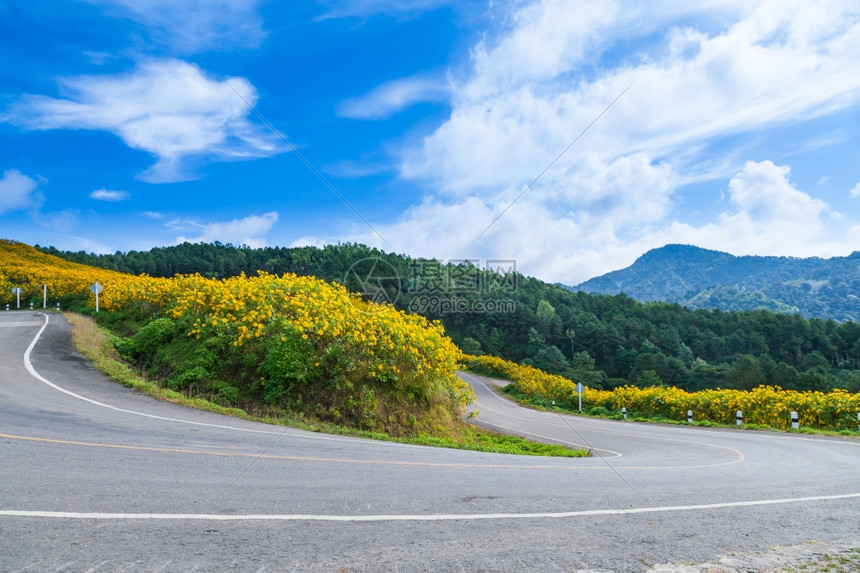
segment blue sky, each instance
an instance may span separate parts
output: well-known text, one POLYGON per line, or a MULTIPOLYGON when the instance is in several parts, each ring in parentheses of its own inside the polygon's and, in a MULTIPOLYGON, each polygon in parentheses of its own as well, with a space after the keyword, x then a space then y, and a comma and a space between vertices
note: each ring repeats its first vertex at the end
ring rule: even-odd
POLYGON ((515 259, 521 272, 570 285, 627 265, 648 249, 675 242, 743 254, 840 257, 860 248, 860 10, 854 1, 747 1, 657 2, 564 0, 481 2, 434 0, 207 1, 199 0, 8 0, 0 5, 0 237, 88 252, 141 250, 188 241, 287 246, 357 241, 396 252, 442 259, 515 259), (336 194, 291 150, 292 146, 322 175, 336 194), (245 100, 278 131, 275 135, 245 100))

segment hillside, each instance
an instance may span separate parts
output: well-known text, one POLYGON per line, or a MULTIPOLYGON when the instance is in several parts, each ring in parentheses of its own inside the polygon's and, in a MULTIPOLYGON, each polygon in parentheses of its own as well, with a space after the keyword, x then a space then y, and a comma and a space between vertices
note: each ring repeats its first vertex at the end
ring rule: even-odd
POLYGON ((686 245, 673 244, 649 251, 625 269, 614 271, 569 288, 575 291, 605 294, 623 293, 640 301, 659 301, 676 303, 693 308, 709 308, 727 311, 765 309, 783 313, 797 313, 806 317, 830 318, 840 321, 860 321, 860 250, 846 257, 835 257, 828 259, 761 256, 734 256, 730 254, 686 245))
POLYGON ((41 302, 42 285, 47 283, 50 308, 59 300, 63 309, 78 309, 93 315, 91 286, 97 279, 102 286, 100 320, 114 330, 117 350, 165 388, 249 411, 407 436, 423 434, 454 438, 464 435, 463 408, 473 399, 472 391, 455 373, 462 355, 438 323, 365 301, 340 286, 314 278, 285 274, 279 277, 263 273, 220 280, 188 275, 165 278, 132 275, 69 262, 14 241, 0 240, 0 301, 10 302, 12 287, 23 289, 22 305, 41 302))
MULTIPOLYGON (((758 310, 731 312, 690 308, 668 303, 641 303, 623 294, 609 295, 575 292, 505 269, 416 259, 354 244, 317 247, 253 249, 228 245, 185 245, 103 256, 44 249, 59 256, 109 268, 141 272, 181 268, 219 276, 224 272, 254 276, 260 268, 267 273, 309 275, 340 284, 369 298, 388 301, 402 311, 440 321, 446 333, 466 354, 488 354, 528 364, 594 387, 610 388, 627 384, 642 386, 665 384, 689 390, 718 387, 748 389, 763 383, 799 390, 860 389, 860 324, 758 310)), ((731 255, 715 253, 715 264, 731 255)))

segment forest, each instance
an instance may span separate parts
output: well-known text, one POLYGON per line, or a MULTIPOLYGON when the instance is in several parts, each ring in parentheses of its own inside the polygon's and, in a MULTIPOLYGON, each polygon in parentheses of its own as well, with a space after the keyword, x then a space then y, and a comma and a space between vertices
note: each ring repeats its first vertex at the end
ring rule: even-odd
POLYGON ((658 302, 641 303, 625 295, 603 295, 575 292, 517 273, 515 261, 439 261, 409 257, 351 243, 318 247, 283 248, 184 243, 175 246, 103 255, 38 247, 44 252, 76 262, 128 273, 165 277, 198 273, 206 277, 227 278, 243 273, 251 277, 261 270, 274 274, 290 273, 338 282, 368 298, 441 321, 448 335, 468 354, 489 354, 531 365, 593 387, 607 389, 629 384, 641 387, 667 385, 690 391, 713 388, 751 389, 765 384, 792 390, 827 391, 838 388, 860 392, 860 324, 759 310, 727 312, 719 310, 690 309, 677 304, 658 302))

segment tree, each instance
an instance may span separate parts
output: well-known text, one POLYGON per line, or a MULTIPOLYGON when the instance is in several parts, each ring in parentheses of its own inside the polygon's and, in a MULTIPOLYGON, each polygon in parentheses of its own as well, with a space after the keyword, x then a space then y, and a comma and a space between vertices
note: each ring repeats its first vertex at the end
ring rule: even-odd
POLYGON ((632 348, 628 350, 623 346, 619 346, 616 352, 615 361, 617 372, 617 374, 623 377, 626 377, 630 375, 636 363, 639 354, 637 350, 632 348))
POLYGON ((652 370, 646 370, 639 373, 636 378, 636 385, 641 388, 656 386, 665 386, 662 380, 656 372, 652 370))
POLYGON ((759 386, 766 384, 767 380, 760 368, 757 360, 753 355, 746 354, 739 358, 733 365, 726 376, 725 382, 727 387, 742 390, 751 390, 759 386))
POLYGON ((724 386, 725 368, 720 366, 712 365, 697 357, 693 362, 688 370, 681 387, 689 392, 693 392, 705 389, 724 386))
POLYGON ((542 349, 546 346, 546 342, 544 336, 533 327, 529 329, 528 336, 527 351, 530 356, 535 356, 542 349))
POLYGON ((572 328, 565 330, 565 335, 570 339, 571 347, 571 357, 573 358, 575 354, 575 348, 574 344, 575 340, 575 332, 572 328))
POLYGON ((544 332, 548 332, 549 327, 555 315, 555 308, 547 301, 543 299, 539 301, 535 314, 538 321, 544 332))
POLYGON ((800 383, 801 389, 807 391, 828 392, 833 390, 834 386, 834 381, 825 367, 821 366, 815 366, 815 367, 800 374, 800 383))
POLYGON ((846 373, 843 388, 852 393, 856 393, 860 392, 860 371, 855 371, 852 373, 846 373))
POLYGON ((576 382, 581 383, 590 388, 601 389, 603 388, 606 377, 605 373, 595 368, 595 361, 587 352, 582 351, 576 353, 572 362, 565 376, 576 382))
POLYGON ((561 351, 555 346, 549 346, 541 349, 533 358, 524 360, 523 363, 530 365, 550 373, 560 375, 564 375, 569 368, 569 363, 561 351))
POLYGON ((460 344, 461 349, 465 354, 478 356, 484 354, 482 350, 479 342, 473 338, 469 337, 465 337, 460 344))
POLYGON ((682 361, 686 368, 689 368, 692 364, 695 358, 693 353, 689 346, 685 343, 681 343, 675 356, 682 361))

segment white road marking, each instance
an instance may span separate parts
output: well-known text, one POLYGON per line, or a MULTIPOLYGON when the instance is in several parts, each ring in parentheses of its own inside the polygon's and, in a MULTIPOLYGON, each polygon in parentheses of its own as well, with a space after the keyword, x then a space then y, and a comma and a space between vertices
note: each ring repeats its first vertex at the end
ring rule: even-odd
MULTIPOLYGON (((370 440, 366 440, 298 434, 284 434, 284 430, 267 430, 244 428, 226 425, 200 422, 161 416, 121 408, 107 404, 85 397, 58 386, 40 375, 31 364, 30 355, 49 322, 49 315, 42 313, 37 313, 44 318, 41 329, 35 335, 24 355, 24 365, 27 371, 36 379, 54 389, 75 398, 97 406, 128 414, 177 423, 221 429, 252 433, 281 436, 288 435, 292 438, 326 441, 353 443, 357 442, 366 443, 370 440)), ((421 446, 391 442, 373 442, 386 447, 416 448, 421 446)))
POLYGON ((249 429, 170 418, 121 408, 100 402, 80 395, 65 389, 53 383, 42 376, 34 369, 30 360, 30 354, 49 323, 49 319, 48 315, 42 314, 44 321, 41 328, 31 342, 24 354, 24 365, 26 369, 33 377, 52 388, 70 396, 97 406, 124 413, 162 420, 201 426, 211 427, 256 433, 277 434, 277 432, 249 429))
POLYGON ((702 511, 731 508, 804 503, 852 499, 860 498, 860 492, 848 494, 729 502, 680 506, 664 506, 618 509, 600 509, 563 512, 511 513, 467 514, 438 514, 349 515, 279 514, 252 514, 242 515, 138 513, 64 512, 21 510, 0 510, 0 517, 15 517, 100 520, 190 520, 213 521, 296 521, 351 522, 430 521, 505 520, 512 520, 627 515, 687 511, 702 511))
POLYGON ((609 452, 612 456, 600 456, 604 458, 611 457, 622 457, 621 453, 602 448, 593 448, 592 446, 545 436, 529 432, 514 428, 510 428, 496 423, 483 421, 483 424, 506 431, 516 435, 522 435, 531 436, 548 442, 546 443, 563 442, 571 446, 578 448, 594 451, 609 452))
MULTIPOLYGON (((540 439, 554 441, 563 441, 568 444, 581 448, 596 451, 608 452, 614 457, 622 457, 623 454, 615 451, 601 448, 594 448, 590 445, 550 438, 537 434, 525 432, 515 429, 510 428, 490 422, 486 423, 500 429, 516 433, 529 435, 540 439)), ((459 372, 460 376, 467 376, 473 380, 473 384, 476 382, 486 388, 490 395, 501 402, 506 406, 518 407, 511 402, 499 396, 493 391, 489 387, 485 382, 470 374, 465 372, 459 372)), ((480 406, 477 402, 474 404, 476 408, 480 406)))

